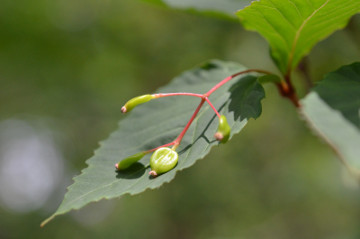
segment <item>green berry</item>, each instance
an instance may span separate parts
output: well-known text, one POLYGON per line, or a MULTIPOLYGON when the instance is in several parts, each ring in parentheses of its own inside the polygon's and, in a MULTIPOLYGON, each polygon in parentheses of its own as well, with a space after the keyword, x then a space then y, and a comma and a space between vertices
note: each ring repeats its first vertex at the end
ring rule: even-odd
POLYGON ((155 177, 156 176, 165 173, 169 171, 175 167, 178 161, 178 156, 177 152, 169 148, 165 147, 156 150, 151 157, 150 162, 151 171, 149 174, 155 177))
POLYGON ((231 129, 229 125, 225 116, 224 115, 221 115, 220 119, 219 117, 219 125, 217 131, 214 136, 216 139, 222 143, 226 143, 228 140, 230 136, 231 129))
POLYGON ((141 104, 145 103, 153 99, 155 97, 151 96, 153 95, 148 94, 144 95, 133 98, 127 102, 126 103, 121 109, 122 112, 125 113, 129 112, 138 105, 141 104))
POLYGON ((119 163, 115 164, 115 166, 117 169, 118 170, 124 170, 128 168, 133 164, 140 160, 140 159, 146 155, 146 152, 140 152, 126 158, 120 161, 119 163))

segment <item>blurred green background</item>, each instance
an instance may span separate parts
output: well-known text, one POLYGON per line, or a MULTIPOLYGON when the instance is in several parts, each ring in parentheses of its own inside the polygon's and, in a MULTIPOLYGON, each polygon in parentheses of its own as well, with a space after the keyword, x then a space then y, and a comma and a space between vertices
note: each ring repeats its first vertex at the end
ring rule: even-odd
MULTIPOLYGON (((78 175, 100 140, 104 139, 117 127, 117 123, 122 117, 120 110, 123 103, 131 97, 153 91, 183 71, 212 58, 237 61, 247 66, 276 71, 268 55, 268 45, 258 34, 244 31, 239 22, 211 18, 151 5, 140 1, 50 0, 20 1, 2 0, 0 6, 0 238, 243 238, 360 238, 360 190, 348 177, 330 149, 308 130, 289 101, 280 98, 274 86, 266 86, 267 97, 263 102, 263 114, 259 119, 251 121, 245 129, 230 142, 214 149, 211 154, 191 168, 179 173, 171 183, 136 196, 125 196, 119 199, 92 204, 81 210, 57 218, 41 229, 39 223, 53 213, 60 203, 73 176, 78 175)), ((320 80, 325 73, 360 59, 360 19, 357 15, 345 30, 337 32, 314 48, 307 60, 311 77, 315 81, 320 80)), ((300 95, 304 95, 305 89, 300 73, 295 73, 295 81, 300 95)))

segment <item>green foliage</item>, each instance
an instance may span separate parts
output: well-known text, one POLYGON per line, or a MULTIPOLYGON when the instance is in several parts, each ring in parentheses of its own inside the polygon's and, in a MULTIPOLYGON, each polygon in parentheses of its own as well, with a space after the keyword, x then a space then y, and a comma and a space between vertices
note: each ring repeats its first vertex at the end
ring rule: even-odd
POLYGON ((344 164, 360 178, 360 87, 360 63, 355 63, 351 65, 343 67, 334 72, 328 74, 325 77, 302 102, 303 105, 302 112, 312 129, 331 146, 338 155, 344 164))
POLYGON ((255 1, 248 7, 238 12, 237 14, 245 28, 259 32, 269 42, 271 49, 271 55, 281 72, 284 74, 289 72, 297 66, 299 62, 311 49, 316 43, 325 38, 335 31, 344 27, 347 23, 349 18, 360 11, 360 1, 348 0, 291 0, 287 1, 279 0, 263 0, 259 1, 255 1))
MULTIPOLYGON (((204 107, 200 112, 184 138, 178 150, 179 154, 179 161, 175 168, 169 172, 155 178, 149 177, 149 157, 145 157, 126 170, 117 172, 113 165, 120 160, 136 153, 148 150, 171 141, 180 133, 186 122, 190 117, 199 99, 191 97, 179 96, 183 98, 170 98, 154 100, 136 108, 120 122, 120 127, 105 141, 101 143, 101 147, 95 151, 94 156, 87 161, 88 167, 82 171, 81 175, 74 178, 74 184, 70 186, 64 200, 56 212, 41 225, 43 225, 57 215, 65 213, 73 209, 78 209, 91 202, 105 198, 109 199, 126 194, 136 194, 148 189, 158 188, 163 184, 170 181, 174 178, 177 171, 190 167, 198 160, 207 155, 212 147, 219 144, 214 138, 218 123, 216 116, 209 106, 204 107)), ((248 119, 260 117, 261 111, 261 101, 265 95, 262 87, 255 76, 247 75, 233 80, 233 84, 224 85, 210 97, 212 102, 227 119, 231 129, 232 135, 239 132, 247 123, 248 119)), ((201 93, 231 74, 244 70, 243 66, 235 63, 216 61, 216 60, 182 74, 165 87, 161 88, 159 92, 189 92, 201 93)))
MULTIPOLYGON (((316 138, 299 118, 291 103, 279 96, 274 85, 266 84, 266 98, 261 116, 227 143, 215 148, 200 162, 176 175, 176 179, 156 190, 149 190, 137 196, 126 195, 120 199, 103 200, 57 218, 45 228, 39 228, 39 223, 59 206, 72 177, 86 167, 85 160, 90 158, 100 139, 105 139, 123 116, 119 110, 125 102, 135 96, 152 92, 180 72, 213 57, 240 62, 245 66, 275 70, 269 59, 266 43, 258 34, 244 31, 236 21, 225 21, 179 11, 172 11, 139 1, 60 1, 23 1, 3 0, 0 9, 0 75, 0 116, 2 123, 14 118, 29 123, 34 131, 53 135, 56 150, 63 156, 60 163, 65 166, 50 164, 47 172, 44 164, 28 164, 36 147, 16 147, 16 155, 24 155, 11 162, 14 170, 8 170, 3 161, 13 141, 10 135, 0 134, 0 183, 0 238, 75 238, 79 239, 106 238, 145 238, 149 239, 176 238, 242 238, 253 239, 270 237, 288 239, 319 238, 359 238, 360 190, 346 176, 344 168, 335 160, 336 156, 327 145, 316 138), (10 192, 21 188, 38 200, 39 208, 31 211, 17 211, 22 207, 10 208, 2 198, 12 198, 11 203, 25 202, 28 197, 10 192), (28 186, 35 178, 42 187, 57 181, 50 194, 41 193, 28 186)), ((348 26, 317 45, 306 60, 309 77, 314 81, 322 79, 324 74, 347 64, 360 60, 360 14, 351 19, 348 26)), ((293 76, 297 92, 302 95, 306 92, 301 72, 296 72, 293 76)), ((22 142, 27 140, 19 128, 14 130, 22 142)), ((47 153, 45 160, 50 163, 52 155, 47 153)))
MULTIPOLYGON (((108 199, 128 194, 134 195, 148 189, 154 189, 173 179, 177 172, 191 166, 198 160, 206 156, 212 147, 219 144, 214 137, 224 143, 245 126, 249 118, 257 118, 261 113, 261 101, 265 95, 260 83, 275 83, 283 96, 289 98, 295 106, 301 108, 291 81, 291 74, 294 69, 315 44, 335 31, 344 27, 351 16, 360 11, 360 2, 349 0, 310 0, 306 1, 294 0, 285 1, 279 0, 254 1, 250 6, 239 11, 238 15, 246 29, 257 31, 267 39, 271 47, 271 56, 280 70, 284 79, 262 70, 254 71, 269 74, 259 78, 249 75, 240 77, 231 84, 227 84, 218 89, 210 98, 222 116, 217 124, 216 115, 209 105, 201 109, 190 127, 178 149, 179 158, 164 170, 151 163, 152 170, 158 171, 153 174, 149 166, 149 157, 141 157, 156 147, 172 142, 179 134, 194 110, 199 99, 182 96, 181 100, 171 98, 148 102, 153 96, 147 95, 132 99, 122 108, 123 112, 130 111, 137 105, 147 102, 147 104, 138 107, 120 122, 120 127, 101 146, 87 162, 89 166, 83 170, 81 175, 74 178, 74 184, 70 186, 64 200, 58 209, 43 225, 56 216, 74 209, 78 209, 91 202, 100 200, 104 198, 108 199), (126 170, 115 170, 113 165, 123 158, 117 166, 126 170), (155 178, 148 175, 153 175, 162 174, 155 178)), ((303 106, 302 113, 314 130, 330 144, 348 167, 360 168, 358 157, 359 133, 359 64, 343 68, 325 77, 324 83, 320 84, 302 102, 303 106), (352 143, 346 143, 349 138, 352 143)), ((204 65, 186 72, 176 78, 168 85, 160 89, 160 93, 175 92, 191 92, 197 94, 202 94, 209 90, 221 80, 244 70, 243 66, 230 62, 212 61, 204 65)), ((250 1, 183 1, 173 0, 153 1, 149 2, 164 3, 175 8, 186 9, 231 15, 234 11, 247 5, 250 1)))

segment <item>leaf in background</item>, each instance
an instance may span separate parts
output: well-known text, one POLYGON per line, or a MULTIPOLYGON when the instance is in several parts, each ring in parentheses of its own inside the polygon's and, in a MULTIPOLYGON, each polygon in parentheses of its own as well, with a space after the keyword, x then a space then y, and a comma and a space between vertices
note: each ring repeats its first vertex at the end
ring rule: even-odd
POLYGON ((314 131, 329 144, 338 155, 347 168, 353 173, 360 177, 360 63, 355 63, 351 65, 343 67, 325 76, 325 79, 320 82, 307 97, 301 101, 303 106, 301 112, 306 120, 314 131))
POLYGON ((312 47, 319 41, 325 38, 335 31, 344 27, 347 23, 349 18, 360 11, 360 0, 264 0, 252 2, 251 6, 245 8, 237 13, 238 16, 246 29, 256 31, 266 38, 270 45, 271 49, 271 55, 281 72, 285 74, 291 72, 291 70, 297 66, 302 57, 309 53, 312 47))
MULTIPOLYGON (((178 150, 179 158, 177 166, 172 170, 156 178, 150 178, 148 174, 150 170, 148 166, 150 155, 146 156, 126 171, 116 172, 114 164, 124 158, 139 152, 151 149, 170 142, 180 133, 200 101, 198 97, 178 96, 154 100, 137 107, 122 120, 118 129, 106 140, 100 144, 100 148, 96 150, 94 156, 87 161, 88 167, 82 171, 81 175, 74 178, 74 183, 69 188, 62 203, 56 212, 41 225, 43 225, 57 215, 63 214, 73 209, 78 209, 91 202, 118 197, 127 193, 134 194, 142 192, 148 188, 152 189, 160 187, 163 183, 170 182, 175 176, 176 172, 189 167, 209 153, 211 147, 219 144, 213 138, 218 126, 218 120, 212 109, 205 104, 186 134, 178 150)), ((217 109, 226 116, 232 129, 232 135, 239 132, 246 124, 249 118, 257 118, 261 113, 261 101, 265 96, 263 87, 257 82, 257 76, 245 75, 236 79, 222 87, 211 95, 210 99, 217 109)), ((245 68, 239 64, 214 60, 200 67, 186 72, 176 78, 169 84, 158 91, 161 92, 183 92, 204 93, 224 78, 234 73, 244 70, 245 68)))
POLYGON ((252 0, 144 0, 144 1, 161 4, 167 5, 170 7, 178 9, 194 10, 204 12, 208 12, 224 14, 229 17, 234 18, 236 17, 235 13, 239 10, 250 4, 252 0))

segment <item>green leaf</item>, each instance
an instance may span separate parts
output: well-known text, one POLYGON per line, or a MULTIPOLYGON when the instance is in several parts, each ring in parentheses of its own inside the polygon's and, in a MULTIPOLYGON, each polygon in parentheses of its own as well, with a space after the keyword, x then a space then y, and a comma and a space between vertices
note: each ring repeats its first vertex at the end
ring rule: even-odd
POLYGON ((235 13, 239 10, 250 4, 252 0, 143 0, 145 1, 159 4, 163 5, 167 5, 173 8, 187 10, 193 10, 201 12, 207 12, 223 14, 230 17, 234 18, 236 17, 235 13))
POLYGON ((336 71, 326 75, 324 80, 320 82, 308 96, 300 102, 303 106, 301 111, 305 119, 316 133, 327 142, 338 155, 340 159, 350 171, 360 178, 360 63, 356 63, 341 68, 336 71))
MULTIPOLYGON (((179 155, 178 163, 174 169, 156 178, 149 177, 150 168, 149 163, 150 155, 146 156, 125 171, 117 172, 114 165, 122 159, 139 152, 151 149, 170 142, 175 139, 182 130, 200 102, 199 98, 184 96, 178 96, 157 99, 137 107, 120 121, 118 129, 106 140, 100 143, 100 148, 96 150, 94 156, 87 161, 88 167, 82 171, 81 175, 74 178, 74 183, 69 187, 64 199, 57 211, 41 225, 43 225, 56 216, 68 212, 73 209, 78 209, 91 202, 118 197, 125 194, 137 194, 147 189, 159 188, 163 183, 170 182, 175 176, 176 172, 189 167, 209 153, 211 147, 220 144, 213 138, 218 126, 218 119, 209 105, 205 104, 190 127, 177 151, 179 155)), ((265 97, 264 89, 257 81, 257 77, 250 75, 245 75, 233 80, 216 91, 209 98, 220 113, 226 116, 231 127, 232 136, 240 131, 246 124, 249 118, 257 118, 261 113, 261 100, 265 97)), ((160 92, 183 92, 204 93, 227 76, 245 69, 242 65, 214 60, 202 66, 186 72, 176 78, 169 84, 158 91, 160 92)))
POLYGON ((347 23, 349 18, 360 11, 360 0, 264 0, 252 2, 251 6, 245 8, 237 13, 238 16, 246 29, 256 31, 266 38, 270 45, 271 49, 271 55, 281 72, 285 74, 288 73, 297 66, 300 60, 307 54, 316 43, 325 38, 335 31, 344 27, 347 23))

